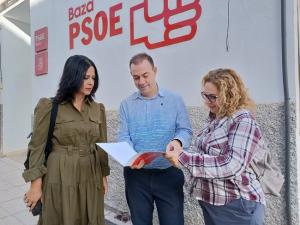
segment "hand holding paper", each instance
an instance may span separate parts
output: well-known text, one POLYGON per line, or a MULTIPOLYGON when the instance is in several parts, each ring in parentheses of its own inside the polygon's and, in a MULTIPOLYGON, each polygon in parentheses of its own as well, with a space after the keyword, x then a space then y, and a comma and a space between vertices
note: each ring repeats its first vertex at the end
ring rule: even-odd
POLYGON ((133 168, 138 169, 151 162, 158 157, 164 155, 164 152, 156 151, 142 152, 138 153, 126 142, 117 142, 115 143, 97 143, 98 147, 99 146, 117 161, 123 166, 129 166, 133 168))
POLYGON ((131 165, 131 167, 130 165, 131 169, 141 169, 145 164, 144 160, 138 160, 140 161, 134 164, 136 165, 131 165))

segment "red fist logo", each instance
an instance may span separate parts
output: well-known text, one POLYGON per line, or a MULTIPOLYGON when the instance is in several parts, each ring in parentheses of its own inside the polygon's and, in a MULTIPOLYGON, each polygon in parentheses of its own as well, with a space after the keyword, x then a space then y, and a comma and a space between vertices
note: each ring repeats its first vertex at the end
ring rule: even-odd
POLYGON ((176 0, 176 2, 173 0, 163 0, 163 4, 161 12, 150 16, 150 9, 157 9, 158 1, 154 1, 144 0, 145 1, 135 6, 130 9, 130 39, 131 45, 135 45, 143 42, 148 49, 153 49, 186 41, 191 40, 195 36, 197 29, 197 20, 200 18, 202 10, 200 4, 200 0, 176 0), (159 27, 163 27, 163 37, 159 37, 159 41, 156 33, 158 33, 156 29, 151 29, 154 25, 161 23, 159 27), (145 21, 145 27, 136 27, 135 20, 141 20, 141 13, 144 17, 145 21), (147 29, 147 34, 138 34, 146 31, 147 29), (153 33, 151 36, 151 30, 153 33))

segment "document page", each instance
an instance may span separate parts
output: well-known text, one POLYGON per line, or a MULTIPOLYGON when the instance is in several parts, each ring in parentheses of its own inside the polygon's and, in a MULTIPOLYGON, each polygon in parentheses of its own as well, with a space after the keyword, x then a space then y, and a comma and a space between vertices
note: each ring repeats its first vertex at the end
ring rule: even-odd
POLYGON ((118 142, 114 143, 95 143, 99 146, 117 161, 123 166, 134 166, 139 165, 140 161, 143 160, 145 165, 150 163, 155 159, 158 157, 162 156, 165 154, 161 151, 156 151, 142 152, 138 153, 126 142, 118 142))
POLYGON ((114 143, 95 143, 99 146, 104 150, 117 161, 123 166, 126 166, 127 164, 137 153, 127 142, 118 142, 114 143))

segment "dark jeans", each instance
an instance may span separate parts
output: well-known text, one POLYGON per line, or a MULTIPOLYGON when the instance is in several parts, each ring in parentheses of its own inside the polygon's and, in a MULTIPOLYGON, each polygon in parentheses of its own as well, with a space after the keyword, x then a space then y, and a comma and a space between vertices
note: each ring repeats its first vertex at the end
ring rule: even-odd
POLYGON ((124 170, 125 186, 126 198, 130 211, 133 225, 152 225, 154 204, 155 203, 157 208, 160 225, 184 225, 183 204, 184 197, 183 192, 184 176, 182 171, 174 167, 170 167, 162 170, 158 169, 131 169, 125 166, 124 170))
POLYGON ((205 222, 206 225, 264 225, 264 216, 265 208, 263 204, 253 201, 246 200, 241 198, 232 201, 225 205, 217 206, 201 201, 199 203, 202 209, 205 222))

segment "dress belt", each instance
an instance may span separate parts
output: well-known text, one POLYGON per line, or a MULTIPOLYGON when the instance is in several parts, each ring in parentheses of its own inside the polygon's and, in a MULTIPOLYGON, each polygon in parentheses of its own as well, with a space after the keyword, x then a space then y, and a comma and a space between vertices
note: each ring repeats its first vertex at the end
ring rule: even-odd
POLYGON ((68 155, 79 154, 80 157, 89 156, 90 162, 91 167, 92 165, 92 175, 96 181, 99 180, 95 184, 98 189, 104 188, 101 186, 102 182, 100 172, 101 171, 99 154, 95 154, 97 149, 95 144, 85 145, 74 146, 70 145, 59 145, 55 144, 54 146, 53 144, 52 151, 55 152, 60 152, 68 154, 68 155), (95 156, 90 156, 93 155, 95 156))
POLYGON ((68 155, 79 154, 79 156, 86 156, 92 154, 96 151, 96 146, 95 144, 85 145, 74 146, 72 145, 59 145, 55 144, 54 146, 53 144, 52 151, 55 152, 66 152, 68 155))

